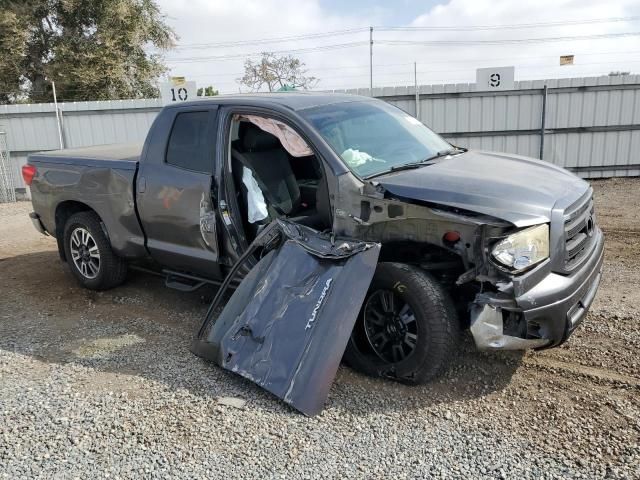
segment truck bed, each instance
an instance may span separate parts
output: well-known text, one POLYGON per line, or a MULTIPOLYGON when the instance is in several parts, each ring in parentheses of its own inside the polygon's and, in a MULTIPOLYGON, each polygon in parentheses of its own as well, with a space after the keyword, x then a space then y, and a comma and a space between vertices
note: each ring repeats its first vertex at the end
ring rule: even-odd
POLYGON ((31 186, 31 193, 34 210, 47 232, 61 239, 65 219, 79 209, 90 209, 96 212, 107 228, 114 251, 123 257, 134 258, 145 256, 144 238, 135 207, 135 183, 138 164, 142 150, 142 144, 117 144, 34 153, 28 156, 28 164, 35 166, 38 171, 31 186))
POLYGON ((60 164, 87 165, 85 166, 104 166, 104 161, 113 162, 108 164, 109 168, 114 168, 128 170, 135 170, 137 163, 140 158, 143 145, 139 143, 137 144, 124 144, 104 145, 88 147, 41 152, 31 154, 29 158, 30 162, 40 162, 60 164))

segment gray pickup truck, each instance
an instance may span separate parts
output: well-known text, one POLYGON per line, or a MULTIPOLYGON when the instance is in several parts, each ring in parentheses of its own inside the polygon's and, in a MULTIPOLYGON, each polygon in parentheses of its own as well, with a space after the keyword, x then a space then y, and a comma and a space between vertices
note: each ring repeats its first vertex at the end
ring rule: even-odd
POLYGON ((90 289, 111 289, 124 281, 128 267, 149 268, 166 276, 167 286, 190 291, 208 283, 223 284, 194 342, 193 351, 258 383, 307 414, 319 411, 341 358, 363 372, 412 384, 429 381, 451 363, 461 330, 469 328, 479 349, 549 348, 563 343, 586 315, 599 284, 603 259, 603 236, 595 221, 592 189, 587 183, 559 167, 538 160, 499 153, 470 151, 453 146, 411 116, 381 101, 353 95, 292 93, 223 96, 165 107, 154 121, 144 145, 102 146, 32 154, 22 173, 32 192, 34 226, 57 239, 60 256, 80 283, 90 289), (235 290, 222 312, 216 312, 228 285, 235 290))

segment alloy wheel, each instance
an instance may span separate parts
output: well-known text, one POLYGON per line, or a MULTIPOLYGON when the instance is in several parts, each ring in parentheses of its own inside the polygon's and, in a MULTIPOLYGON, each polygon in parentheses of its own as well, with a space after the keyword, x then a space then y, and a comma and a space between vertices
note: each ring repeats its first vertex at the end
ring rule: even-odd
POLYGON ((89 279, 93 279, 97 277, 100 269, 100 253, 96 241, 88 230, 82 227, 77 227, 72 232, 70 238, 70 251, 74 265, 83 276, 89 279))

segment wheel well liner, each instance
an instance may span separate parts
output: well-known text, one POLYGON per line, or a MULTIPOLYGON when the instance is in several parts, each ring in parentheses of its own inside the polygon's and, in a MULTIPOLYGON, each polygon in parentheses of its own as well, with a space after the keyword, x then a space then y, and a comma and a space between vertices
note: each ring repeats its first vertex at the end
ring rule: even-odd
POLYGON ((434 261, 454 261, 459 260, 462 265, 461 253, 430 243, 407 241, 393 241, 391 242, 383 242, 380 257, 381 261, 390 262, 390 261, 407 263, 411 264, 420 263, 419 259, 424 259, 428 258, 434 261))

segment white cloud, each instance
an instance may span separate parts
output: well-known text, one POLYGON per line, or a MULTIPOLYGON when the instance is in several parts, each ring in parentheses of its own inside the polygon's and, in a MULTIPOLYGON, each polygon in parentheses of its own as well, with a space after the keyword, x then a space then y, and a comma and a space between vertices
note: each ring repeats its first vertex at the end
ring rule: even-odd
MULTIPOLYGON (((476 68, 483 66, 516 65, 516 79, 530 79, 598 75, 614 70, 640 71, 640 37, 635 37, 521 45, 461 46, 439 47, 382 45, 381 40, 484 40, 547 37, 562 37, 640 31, 640 21, 629 22, 568 25, 540 28, 460 32, 374 32, 374 86, 413 85, 413 61, 418 62, 418 79, 420 84, 474 81, 476 68), (576 54, 576 66, 558 67, 561 54, 576 54)), ((200 86, 212 84, 223 92, 239 91, 236 80, 242 70, 243 59, 213 60, 205 57, 241 54, 266 50, 277 51, 368 40, 368 25, 388 25, 383 9, 373 8, 356 16, 323 9, 318 0, 159 0, 159 4, 180 37, 180 45, 261 39, 355 28, 363 28, 358 34, 264 45, 248 45, 222 48, 194 49, 181 48, 169 53, 167 59, 173 75, 183 75, 196 80, 200 86), (173 59, 206 58, 187 62, 177 62, 173 59)), ((454 0, 417 14, 409 27, 465 25, 508 25, 530 23, 566 22, 598 18, 626 17, 640 14, 640 4, 635 0, 618 0, 606 3, 598 0, 517 2, 506 0, 454 0)), ((298 54, 313 74, 321 79, 320 88, 368 86, 368 44, 350 48, 298 54)))

